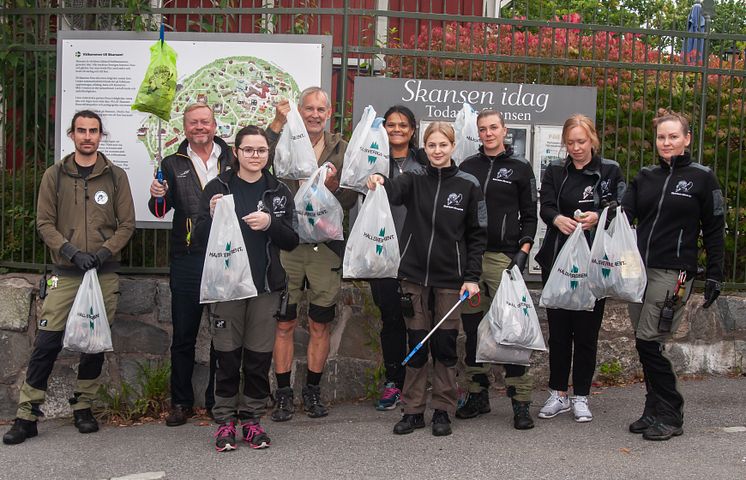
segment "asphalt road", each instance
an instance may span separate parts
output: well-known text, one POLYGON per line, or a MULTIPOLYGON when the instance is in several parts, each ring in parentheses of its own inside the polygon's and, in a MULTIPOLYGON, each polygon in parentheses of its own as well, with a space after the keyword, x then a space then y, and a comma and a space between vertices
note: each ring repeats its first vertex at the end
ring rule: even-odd
MULTIPOLYGON (((310 419, 298 412, 291 422, 278 424, 267 421, 265 425, 272 439, 272 447, 257 451, 240 444, 238 451, 216 454, 213 445, 214 426, 195 420, 184 426, 172 428, 157 424, 123 427, 106 426, 96 434, 80 435, 67 419, 40 423, 40 435, 18 446, 0 445, 0 479, 105 479, 145 473, 141 478, 194 479, 405 479, 597 479, 746 479, 746 377, 682 381, 681 385, 686 401, 684 435, 666 442, 650 442, 627 432, 627 424, 639 416, 643 400, 643 385, 595 389, 590 404, 595 421, 578 425, 568 413, 549 420, 536 419, 536 428, 525 432, 512 429, 509 400, 495 393, 492 399, 492 413, 473 420, 454 420, 452 437, 432 437, 429 427, 406 436, 392 435, 392 427, 399 417, 399 411, 378 412, 368 403, 334 405, 327 419, 310 419)), ((538 390, 534 395, 534 418, 547 393, 538 390)))

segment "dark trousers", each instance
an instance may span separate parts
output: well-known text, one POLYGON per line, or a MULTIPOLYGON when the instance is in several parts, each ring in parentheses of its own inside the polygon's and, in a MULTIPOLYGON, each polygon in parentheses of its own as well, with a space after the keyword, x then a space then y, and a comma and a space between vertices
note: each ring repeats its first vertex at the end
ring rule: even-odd
POLYGON ((679 427, 683 425, 683 411, 684 399, 677 387, 677 379, 670 361, 663 353, 664 345, 658 342, 642 340, 638 338, 635 342, 645 377, 646 391, 645 413, 652 415, 665 424, 679 427))
POLYGON ((561 309, 547 309, 547 313, 549 329, 549 357, 550 371, 549 388, 563 392, 568 390, 568 378, 572 367, 573 390, 575 395, 585 396, 589 395, 596 364, 597 346, 598 337, 604 310, 605 300, 598 300, 593 311, 573 311, 561 309))
MULTIPOLYGON (((194 396, 192 384, 195 356, 195 347, 204 306, 199 303, 199 295, 201 278, 204 261, 204 255, 185 255, 172 259, 170 269, 171 309, 173 328, 171 351, 171 405, 181 405, 190 407, 194 405, 194 396)), ((208 385, 205 394, 205 405, 209 410, 214 404, 214 383, 216 363, 214 349, 211 343, 208 385)))
POLYGON ((400 390, 404 385, 405 368, 400 365, 407 353, 407 336, 405 322, 401 310, 399 287, 399 280, 391 278, 373 279, 369 281, 374 302, 379 309, 381 314, 382 328, 380 334, 380 338, 386 378, 386 382, 394 382, 400 390))

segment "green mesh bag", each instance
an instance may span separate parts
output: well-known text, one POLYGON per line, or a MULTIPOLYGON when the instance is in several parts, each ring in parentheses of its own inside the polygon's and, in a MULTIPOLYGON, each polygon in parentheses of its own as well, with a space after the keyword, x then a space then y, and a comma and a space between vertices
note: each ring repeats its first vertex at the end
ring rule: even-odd
POLYGON ((153 114, 166 121, 170 120, 172 103, 175 96, 177 75, 176 66, 177 53, 167 44, 159 40, 150 47, 151 56, 149 66, 131 109, 153 114))

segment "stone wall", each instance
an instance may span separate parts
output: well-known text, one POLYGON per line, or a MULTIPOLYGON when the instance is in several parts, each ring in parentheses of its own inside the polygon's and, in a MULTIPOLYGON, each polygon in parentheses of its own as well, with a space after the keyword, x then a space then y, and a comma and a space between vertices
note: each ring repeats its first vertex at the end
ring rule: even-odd
MULTIPOLYGON (((126 277, 122 276, 118 311, 112 329, 114 352, 107 355, 103 373, 107 381, 115 385, 123 381, 134 384, 140 362, 168 361, 171 332, 170 295, 167 277, 126 277)), ((685 319, 668 348, 680 373, 721 374, 743 370, 746 353, 746 294, 723 296, 709 310, 702 309, 702 295, 695 295, 689 303, 685 319)), ((373 305, 365 282, 345 282, 333 329, 330 355, 322 383, 322 391, 327 401, 358 399, 365 395, 366 386, 371 384, 373 373, 380 361, 377 310, 373 305)), ((14 417, 19 388, 25 377, 27 362, 32 349, 41 302, 38 298, 39 275, 23 274, 0 275, 0 420, 14 417)), ((633 334, 627 318, 626 305, 619 302, 608 302, 599 342, 599 365, 618 361, 622 368, 621 375, 626 378, 639 376, 633 334)), ((47 401, 43 409, 48 418, 71 414, 67 400, 71 395, 77 368, 77 354, 62 351, 50 379, 47 401)), ((194 380, 196 401, 201 401, 206 383, 209 345, 207 322, 203 323, 198 341, 194 380)), ((305 328, 298 328, 295 335, 296 353, 293 382, 298 390, 306 368, 304 353, 309 336, 305 328)), ((548 375, 546 353, 534 353, 532 370, 538 387, 545 386, 548 375)), ((545 310, 538 308, 545 338, 547 334, 545 310)), ((538 293, 534 292, 534 301, 538 304, 538 293)), ((495 370, 499 385, 499 370, 495 370)), ((463 337, 459 345, 463 351, 463 337)))

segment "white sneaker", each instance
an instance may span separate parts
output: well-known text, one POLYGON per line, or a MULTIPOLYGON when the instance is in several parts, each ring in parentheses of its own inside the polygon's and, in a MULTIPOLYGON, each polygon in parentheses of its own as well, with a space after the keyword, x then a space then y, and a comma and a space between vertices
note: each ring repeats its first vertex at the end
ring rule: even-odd
POLYGON ((593 417, 591 412, 588 406, 588 396, 573 396, 571 399, 572 407, 576 423, 577 422, 588 422, 592 421, 593 417))
POLYGON ((538 415, 539 418, 548 419, 557 416, 558 414, 568 412, 571 408, 570 401, 567 396, 562 396, 555 390, 550 389, 550 396, 541 409, 538 415))

